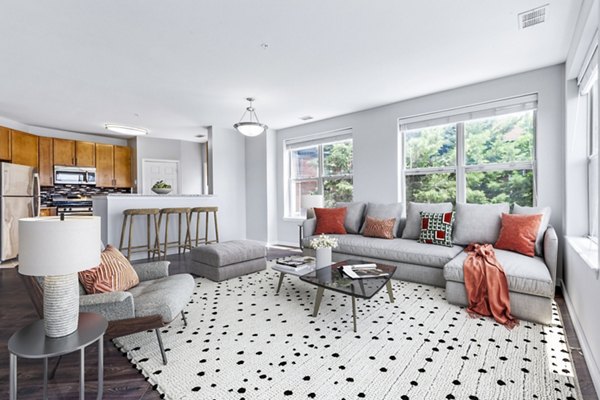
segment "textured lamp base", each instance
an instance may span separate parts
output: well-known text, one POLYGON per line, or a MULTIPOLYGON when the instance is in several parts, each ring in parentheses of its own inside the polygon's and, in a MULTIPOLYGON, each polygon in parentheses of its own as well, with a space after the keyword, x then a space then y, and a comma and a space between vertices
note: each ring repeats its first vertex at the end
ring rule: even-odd
POLYGON ((55 338, 65 336, 74 332, 78 327, 79 303, 79 297, 78 276, 76 272, 71 274, 58 276, 47 276, 44 280, 44 323, 46 336, 55 338))

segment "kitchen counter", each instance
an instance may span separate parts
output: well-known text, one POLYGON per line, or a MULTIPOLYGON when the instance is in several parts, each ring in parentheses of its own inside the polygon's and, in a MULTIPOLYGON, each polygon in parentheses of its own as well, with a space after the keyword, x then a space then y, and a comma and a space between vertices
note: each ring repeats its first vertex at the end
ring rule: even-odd
MULTIPOLYGON (((219 224, 228 222, 227 212, 222 215, 221 202, 217 195, 154 195, 132 194, 109 194, 92 196, 94 215, 102 217, 101 236, 104 244, 119 245, 123 218, 124 209, 147 208, 164 208, 214 206, 219 207, 219 224)), ((147 236, 147 225, 145 217, 136 217, 133 228, 133 241, 132 246, 139 245, 145 245, 147 236)), ((169 221, 169 239, 177 237, 177 218, 171 217, 169 221)), ((147 254, 142 252, 132 254, 132 259, 146 258, 147 254)), ((191 229, 195 235, 196 218, 192 219, 191 229)), ((164 222, 160 230, 160 239, 164 241, 164 222)), ((182 222, 182 238, 185 237, 185 222, 182 222)), ((228 240, 226 231, 224 235, 220 235, 220 240, 228 240)), ((177 248, 169 249, 169 253, 177 253, 177 248)), ((125 243, 129 234, 127 229, 125 243)))
POLYGON ((144 197, 155 198, 168 198, 166 199, 175 198, 179 198, 202 197, 215 197, 215 195, 191 194, 170 194, 166 195, 152 194, 123 193, 111 193, 109 194, 95 195, 94 198, 104 198, 108 197, 112 198, 115 197, 124 198, 128 197, 133 198, 140 198, 144 197))

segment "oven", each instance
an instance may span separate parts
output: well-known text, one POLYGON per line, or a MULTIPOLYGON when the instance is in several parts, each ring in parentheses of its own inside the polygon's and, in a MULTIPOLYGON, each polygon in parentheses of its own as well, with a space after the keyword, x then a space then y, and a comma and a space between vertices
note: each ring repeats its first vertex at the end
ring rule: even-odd
POLYGON ((53 204, 57 210, 57 216, 62 214, 67 216, 70 215, 89 216, 93 215, 93 209, 91 200, 79 201, 54 201, 53 204))

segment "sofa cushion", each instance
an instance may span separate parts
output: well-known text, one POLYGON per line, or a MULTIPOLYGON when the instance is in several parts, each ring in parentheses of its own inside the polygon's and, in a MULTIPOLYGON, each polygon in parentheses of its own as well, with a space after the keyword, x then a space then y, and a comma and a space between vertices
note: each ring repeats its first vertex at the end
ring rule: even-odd
POLYGON ((467 245, 471 243, 494 244, 498 237, 501 225, 501 219, 502 213, 509 213, 510 208, 508 203, 490 204, 476 204, 456 203, 456 209, 454 235, 454 243, 461 245, 467 245))
POLYGON ((139 277, 127 258, 116 248, 111 245, 107 245, 105 249, 101 253, 101 262, 98 266, 78 273, 79 281, 84 287, 85 291, 89 294, 94 294, 119 291, 123 291, 135 286, 139 283, 139 277))
POLYGON ((313 208, 316 216, 316 223, 315 234, 345 234, 346 232, 344 225, 347 208, 313 208))
POLYGON ((419 239, 419 243, 438 245, 442 245, 448 247, 452 247, 452 229, 454 221, 454 213, 453 211, 445 213, 439 213, 421 212, 421 227, 419 239))
MULTIPOLYGON (((509 291, 551 298, 553 295, 554 287, 549 271, 541 257, 529 257, 510 251, 495 249, 496 257, 504 269, 508 283, 509 291)), ((463 251, 459 255, 444 266, 444 276, 446 280, 464 283, 463 265, 468 253, 463 251)))
POLYGON ((353 202, 351 203, 341 202, 336 204, 336 207, 344 207, 347 209, 344 224, 347 233, 351 233, 355 234, 359 233, 361 227, 363 223, 363 217, 366 205, 366 203, 362 202, 353 202))
POLYGON ((517 252, 530 257, 535 256, 535 243, 539 225, 543 216, 542 214, 534 214, 530 215, 520 214, 502 214, 502 224, 499 236, 494 247, 498 249, 509 250, 517 252))
POLYGON ((365 228, 363 232, 363 236, 370 237, 375 237, 385 239, 394 239, 394 234, 393 229, 395 224, 396 218, 386 219, 382 220, 367 216, 365 222, 365 228))
POLYGON ((548 227, 551 215, 551 207, 527 207, 514 204, 513 209, 513 214, 543 214, 542 220, 538 229, 535 246, 535 254, 541 256, 543 253, 543 238, 546 231, 548 227))
POLYGON ((259 258, 264 258, 266 255, 266 248, 262 243, 249 240, 235 240, 196 247, 191 250, 191 256, 193 261, 197 261, 209 265, 217 267, 233 264, 259 258))
POLYGON ((193 277, 188 274, 177 274, 164 278, 142 282, 137 286, 128 291, 133 296, 135 308, 135 317, 141 317, 160 314, 165 323, 171 322, 183 309, 192 296, 195 285, 193 277))
MULTIPOLYGON (((368 203, 365 212, 365 220, 367 216, 369 216, 378 219, 389 219, 394 218, 396 219, 393 232, 395 237, 399 237, 398 227, 399 227, 402 216, 403 210, 403 204, 401 203, 384 204, 372 203, 368 203)), ((359 232, 362 234, 365 228, 365 224, 364 222, 359 232)))
POLYGON ((419 239, 421 227, 420 224, 421 221, 420 212, 443 213, 450 212, 454 209, 452 203, 423 203, 409 202, 407 205, 407 213, 405 226, 401 237, 404 239, 412 239, 416 240, 419 239))
MULTIPOLYGON (((377 238, 364 237, 360 235, 329 235, 338 239, 338 247, 332 250, 335 253, 342 253, 357 256, 361 256, 375 258, 383 260, 441 268, 464 249, 459 246, 448 247, 440 246, 435 246, 419 243, 417 241, 397 238, 390 240, 385 240, 377 238)), ((309 244, 311 237, 303 239, 305 246, 309 244)))

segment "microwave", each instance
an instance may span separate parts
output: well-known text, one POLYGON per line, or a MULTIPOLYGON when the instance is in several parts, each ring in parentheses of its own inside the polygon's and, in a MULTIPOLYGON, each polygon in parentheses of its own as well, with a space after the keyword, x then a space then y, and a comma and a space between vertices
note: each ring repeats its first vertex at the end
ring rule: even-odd
POLYGON ((69 184, 92 185, 96 185, 96 169, 94 168, 73 167, 63 166, 54 166, 54 184, 69 184))

